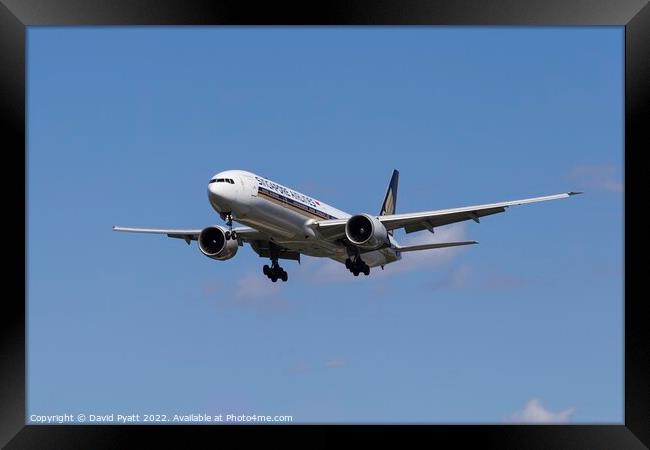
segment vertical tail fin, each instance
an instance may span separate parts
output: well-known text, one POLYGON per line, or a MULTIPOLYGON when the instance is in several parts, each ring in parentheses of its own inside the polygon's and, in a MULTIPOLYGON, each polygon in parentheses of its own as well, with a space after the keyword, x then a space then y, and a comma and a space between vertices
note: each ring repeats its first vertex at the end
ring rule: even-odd
MULTIPOLYGON (((397 193, 399 177, 399 170, 394 170, 390 181, 387 190, 381 209, 379 215, 389 215, 394 214, 396 209, 397 193)), ((392 235, 392 231, 388 232, 392 235)))

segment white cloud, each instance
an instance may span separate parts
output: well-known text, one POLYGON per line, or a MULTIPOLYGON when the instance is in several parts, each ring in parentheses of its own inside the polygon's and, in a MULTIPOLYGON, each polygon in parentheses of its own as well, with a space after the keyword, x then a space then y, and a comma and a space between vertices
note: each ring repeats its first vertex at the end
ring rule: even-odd
POLYGON ((286 284, 281 282, 273 283, 263 275, 261 272, 250 272, 237 279, 222 283, 212 282, 207 284, 204 290, 204 294, 210 301, 214 301, 218 309, 243 309, 255 312, 266 313, 275 313, 286 310, 289 306, 288 298, 283 294, 283 285, 286 290, 286 284))
POLYGON ((525 405, 523 409, 512 414, 507 420, 508 422, 521 423, 538 423, 542 424, 561 423, 566 423, 570 421, 575 411, 575 407, 571 407, 561 411, 555 412, 549 411, 544 407, 539 399, 530 399, 525 405))
MULTIPOLYGON (((400 271, 408 271, 433 267, 438 267, 447 264, 463 251, 470 247, 450 247, 446 248, 419 251, 406 253, 402 254, 402 260, 398 263, 400 267, 400 271)), ((425 231, 406 236, 401 244, 405 246, 441 242, 450 242, 468 240, 465 235, 465 224, 457 224, 435 230, 435 235, 425 231)))
POLYGON ((577 184, 576 189, 593 189, 619 193, 624 192, 624 184, 622 180, 622 172, 615 164, 604 164, 600 165, 584 165, 575 167, 569 175, 570 179, 577 184))
POLYGON ((248 273, 238 280, 237 280, 235 288, 235 296, 239 299, 253 299, 267 297, 277 291, 280 285, 273 283, 265 276, 260 273, 248 273))

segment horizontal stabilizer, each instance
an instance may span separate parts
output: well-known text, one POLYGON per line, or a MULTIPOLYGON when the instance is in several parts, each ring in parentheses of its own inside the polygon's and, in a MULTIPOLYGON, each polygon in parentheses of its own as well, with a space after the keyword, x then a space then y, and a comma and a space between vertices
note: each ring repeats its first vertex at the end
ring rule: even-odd
POLYGON ((422 250, 450 247, 466 245, 477 244, 477 241, 457 241, 459 242, 438 243, 434 243, 417 245, 401 247, 397 247, 397 250, 401 252, 417 251, 422 250))

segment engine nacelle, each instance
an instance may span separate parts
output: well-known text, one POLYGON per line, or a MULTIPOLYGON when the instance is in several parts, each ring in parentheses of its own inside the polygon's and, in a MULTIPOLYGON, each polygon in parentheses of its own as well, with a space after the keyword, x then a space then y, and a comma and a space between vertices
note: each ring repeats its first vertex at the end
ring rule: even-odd
POLYGON ((348 240, 357 246, 369 249, 376 249, 388 243, 389 243, 388 232, 382 223, 377 219, 367 214, 361 214, 350 217, 347 222, 345 228, 345 233, 348 240))
POLYGON ((217 226, 203 228, 198 237, 198 246, 200 250, 204 255, 216 260, 226 260, 234 257, 238 249, 238 241, 232 239, 226 240, 225 234, 226 230, 224 228, 217 226))

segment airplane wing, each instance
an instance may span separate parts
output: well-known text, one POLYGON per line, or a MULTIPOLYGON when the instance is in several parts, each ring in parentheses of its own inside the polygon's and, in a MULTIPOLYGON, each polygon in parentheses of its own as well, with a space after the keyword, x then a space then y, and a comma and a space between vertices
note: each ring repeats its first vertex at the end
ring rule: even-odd
MULTIPOLYGON (((392 230, 402 228, 408 233, 427 229, 431 231, 436 227, 450 224, 467 220, 473 220, 478 223, 481 217, 503 212, 510 206, 567 198, 581 192, 569 192, 539 197, 495 203, 440 210, 401 214, 384 215, 375 217, 384 225, 387 230, 392 230)), ((347 219, 317 221, 315 225, 320 233, 328 239, 335 239, 345 236, 345 227, 347 219)))
MULTIPOLYGON (((113 226, 113 231, 142 233, 159 234, 166 234, 168 237, 184 239, 189 246, 191 240, 197 240, 202 229, 165 229, 143 228, 137 228, 113 226)), ((240 239, 246 242, 263 239, 267 239, 267 237, 257 230, 249 227, 233 227, 233 231, 235 231, 240 239)))

